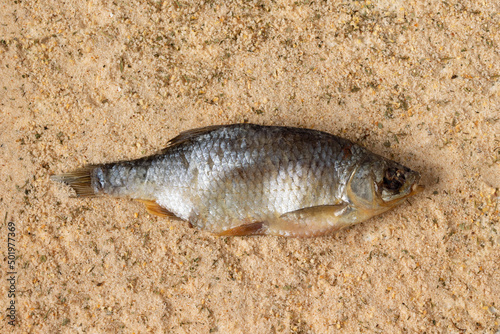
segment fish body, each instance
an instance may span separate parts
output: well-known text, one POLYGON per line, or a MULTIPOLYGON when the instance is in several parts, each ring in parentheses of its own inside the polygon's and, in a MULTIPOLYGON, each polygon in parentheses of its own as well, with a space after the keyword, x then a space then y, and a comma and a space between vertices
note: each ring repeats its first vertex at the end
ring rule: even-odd
POLYGON ((249 124, 235 124, 224 126, 213 126, 184 132, 170 141, 169 145, 158 154, 134 160, 88 166, 74 172, 53 176, 54 180, 69 184, 76 192, 77 196, 93 196, 101 194, 131 198, 144 202, 151 213, 166 216, 175 216, 189 222, 194 226, 221 235, 252 235, 311 236, 322 235, 359 222, 386 211, 420 190, 418 173, 373 153, 345 139, 320 131, 288 127, 264 126, 249 124))

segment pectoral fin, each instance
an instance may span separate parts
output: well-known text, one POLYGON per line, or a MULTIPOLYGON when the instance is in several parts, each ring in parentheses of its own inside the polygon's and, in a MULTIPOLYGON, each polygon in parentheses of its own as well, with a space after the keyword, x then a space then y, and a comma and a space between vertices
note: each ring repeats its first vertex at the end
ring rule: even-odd
POLYGON ((266 234, 278 235, 290 237, 310 237, 324 235, 349 225, 342 218, 350 208, 347 203, 343 203, 336 205, 330 205, 310 207, 301 209, 283 214, 278 218, 273 220, 269 223, 269 227, 266 234))
POLYGON ((333 205, 327 205, 308 207, 286 213, 280 216, 280 218, 287 219, 288 217, 292 217, 300 219, 323 218, 342 215, 348 206, 348 204, 344 202, 339 204, 333 205))
POLYGON ((345 219, 345 215, 351 211, 349 204, 345 203, 336 205, 318 206, 305 208, 286 213, 278 217, 266 219, 266 222, 254 222, 240 225, 222 232, 217 235, 222 236, 239 236, 262 235, 271 235, 291 237, 310 237, 324 235, 349 225, 351 224, 345 219))
POLYGON ((136 200, 144 204, 145 204, 148 213, 162 217, 176 217, 173 213, 162 207, 157 203, 156 202, 151 200, 146 200, 138 199, 136 200))

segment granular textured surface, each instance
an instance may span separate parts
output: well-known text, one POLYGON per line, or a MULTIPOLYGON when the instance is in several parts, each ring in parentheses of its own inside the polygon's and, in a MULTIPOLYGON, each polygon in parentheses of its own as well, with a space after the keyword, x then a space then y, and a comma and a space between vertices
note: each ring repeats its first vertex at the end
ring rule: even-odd
POLYGON ((181 1, 4 1, 0 1, 0 227, 2 260, 0 290, 1 332, 250 333, 315 333, 358 332, 497 333, 500 329, 500 225, 499 218, 500 170, 500 7, 496 1, 181 1), (108 198, 74 199, 69 188, 51 181, 48 176, 91 164, 138 158, 161 150, 178 132, 202 126, 243 122, 304 127, 337 134, 421 173, 426 190, 390 212, 325 237, 302 239, 275 237, 218 237, 189 227, 185 222, 152 216, 136 201, 108 198), (15 299, 9 298, 7 240, 9 221, 15 225, 15 299), (16 327, 11 327, 6 309, 15 300, 16 327))

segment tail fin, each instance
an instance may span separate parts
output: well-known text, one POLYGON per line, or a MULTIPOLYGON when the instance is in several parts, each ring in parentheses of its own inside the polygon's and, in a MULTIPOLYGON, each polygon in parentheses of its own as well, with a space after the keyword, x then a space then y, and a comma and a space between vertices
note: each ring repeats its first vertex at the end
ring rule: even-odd
POLYGON ((95 167, 96 166, 86 166, 72 172, 55 175, 50 176, 50 179, 54 181, 64 183, 68 185, 75 190, 77 197, 91 197, 96 195, 94 189, 92 185, 92 173, 95 167))

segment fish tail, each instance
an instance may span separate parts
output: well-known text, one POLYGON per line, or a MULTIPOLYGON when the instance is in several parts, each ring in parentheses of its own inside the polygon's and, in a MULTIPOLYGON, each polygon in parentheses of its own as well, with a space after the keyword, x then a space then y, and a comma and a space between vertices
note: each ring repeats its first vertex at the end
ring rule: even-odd
POLYGON ((64 183, 68 185, 75 190, 77 197, 92 197, 97 195, 95 188, 92 184, 92 175, 94 170, 96 166, 85 166, 74 171, 67 173, 59 174, 50 176, 50 179, 54 181, 64 183))

